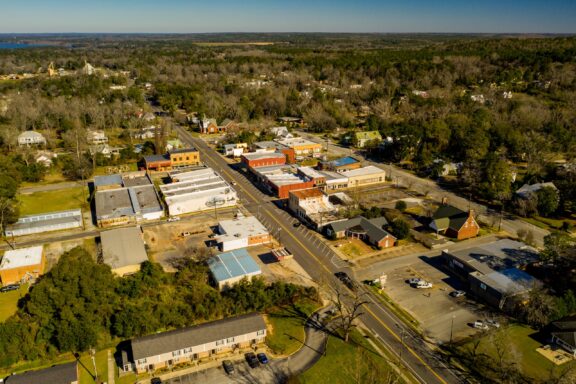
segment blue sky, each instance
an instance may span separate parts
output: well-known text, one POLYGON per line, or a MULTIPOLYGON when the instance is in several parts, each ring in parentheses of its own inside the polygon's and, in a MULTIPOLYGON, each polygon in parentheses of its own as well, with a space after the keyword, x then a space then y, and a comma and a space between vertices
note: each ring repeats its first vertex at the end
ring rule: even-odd
POLYGON ((85 32, 143 32, 154 33, 163 32, 186 33, 213 32, 455 32, 472 33, 476 32, 499 33, 576 33, 576 0, 366 0, 345 1, 339 0, 202 0, 39 0, 25 0, 11 1, 5 0, 0 3, 0 33, 85 32))

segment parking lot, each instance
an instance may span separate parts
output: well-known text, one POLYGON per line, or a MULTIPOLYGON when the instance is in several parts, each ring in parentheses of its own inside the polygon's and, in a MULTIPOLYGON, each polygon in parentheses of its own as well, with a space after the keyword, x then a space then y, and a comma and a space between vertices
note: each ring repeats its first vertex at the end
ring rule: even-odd
POLYGON ((244 383, 274 383, 281 382, 286 379, 287 373, 287 366, 285 361, 273 361, 265 365, 261 365, 257 368, 250 368, 245 360, 239 360, 234 362, 234 366, 235 372, 229 375, 227 375, 221 365, 215 368, 212 368, 201 371, 185 374, 162 382, 172 384, 194 384, 198 383, 209 384, 244 383))
POLYGON ((456 298, 449 295, 452 291, 462 289, 458 281, 444 272, 440 268, 441 260, 439 256, 433 257, 421 256, 412 263, 387 272, 387 282, 384 290, 387 295, 415 318, 419 322, 420 326, 427 338, 434 342, 441 343, 449 342, 452 334, 453 340, 469 336, 477 331, 470 326, 474 321, 492 317, 485 307, 476 303, 465 296, 456 298), (408 283, 409 278, 419 278, 433 284, 432 288, 420 289, 408 283))

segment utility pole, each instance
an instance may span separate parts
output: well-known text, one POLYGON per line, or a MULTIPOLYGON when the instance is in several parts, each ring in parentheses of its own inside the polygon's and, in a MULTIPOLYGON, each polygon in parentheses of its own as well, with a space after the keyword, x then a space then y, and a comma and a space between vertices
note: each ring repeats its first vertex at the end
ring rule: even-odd
POLYGON ((89 352, 92 360, 95 374, 94 379, 95 382, 97 382, 98 376, 96 364, 95 359, 96 352, 95 349, 91 348, 89 352))
POLYGON ((453 336, 453 327, 455 316, 456 315, 452 315, 451 320, 450 337, 450 346, 452 346, 453 336))

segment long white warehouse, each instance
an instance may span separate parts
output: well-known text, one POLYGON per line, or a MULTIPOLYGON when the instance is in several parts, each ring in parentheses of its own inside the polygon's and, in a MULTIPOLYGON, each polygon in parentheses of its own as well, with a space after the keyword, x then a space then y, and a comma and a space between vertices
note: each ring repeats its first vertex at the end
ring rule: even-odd
POLYGON ((210 168, 205 168, 197 170, 171 175, 172 180, 178 180, 172 183, 159 186, 164 197, 170 216, 180 215, 195 212, 217 208, 228 207, 237 205, 238 197, 236 191, 218 174, 210 168))

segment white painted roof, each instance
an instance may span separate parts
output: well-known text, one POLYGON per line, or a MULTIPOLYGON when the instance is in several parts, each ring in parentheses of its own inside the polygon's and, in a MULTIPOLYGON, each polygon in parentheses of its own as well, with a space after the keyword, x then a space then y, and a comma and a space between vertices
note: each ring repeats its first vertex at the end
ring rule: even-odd
POLYGON ((0 270, 7 270, 27 266, 37 265, 41 264, 42 258, 43 246, 36 246, 34 247, 23 248, 19 249, 6 251, 4 255, 0 264, 0 270))
POLYGON ((385 171, 384 170, 374 166, 370 165, 365 167, 360 168, 346 171, 343 171, 341 174, 346 177, 363 176, 363 175, 380 174, 385 173, 385 171))
POLYGON ((224 232, 219 238, 222 241, 227 241, 235 239, 248 238, 248 237, 264 235, 268 234, 268 231, 264 225, 254 216, 245 217, 229 220, 220 221, 219 224, 220 229, 224 232))

